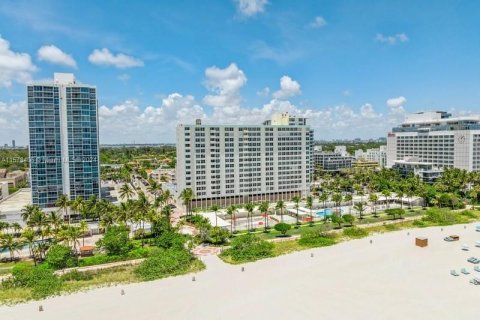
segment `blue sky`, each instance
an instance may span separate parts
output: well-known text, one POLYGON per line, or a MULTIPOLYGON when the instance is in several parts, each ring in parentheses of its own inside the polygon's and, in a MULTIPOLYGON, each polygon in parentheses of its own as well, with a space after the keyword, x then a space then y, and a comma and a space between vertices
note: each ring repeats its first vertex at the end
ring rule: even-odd
POLYGON ((195 117, 203 117, 205 122, 256 123, 280 110, 309 117, 317 139, 368 137, 384 136, 392 125, 402 120, 405 112, 439 109, 462 113, 480 112, 480 38, 479 1, 473 1, 293 1, 281 0, 140 1, 14 1, 2 0, 0 7, 0 145, 14 138, 21 144, 26 143, 25 83, 31 80, 51 78, 54 72, 73 72, 79 81, 97 86, 99 94, 101 137, 103 143, 130 142, 174 142, 174 126, 180 122, 192 122, 195 117))

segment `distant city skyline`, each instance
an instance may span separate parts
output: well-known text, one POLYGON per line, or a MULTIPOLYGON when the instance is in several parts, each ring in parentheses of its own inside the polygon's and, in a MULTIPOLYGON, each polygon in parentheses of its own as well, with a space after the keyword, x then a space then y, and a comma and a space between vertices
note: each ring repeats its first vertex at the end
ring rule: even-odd
POLYGON ((475 41, 480 24, 476 14, 480 11, 480 3, 444 1, 399 1, 363 2, 348 0, 331 2, 321 1, 303 1, 299 3, 271 0, 216 0, 203 3, 188 1, 180 3, 149 1, 119 5, 116 1, 80 2, 6 0, 0 3, 0 147, 16 139, 17 146, 28 145, 26 83, 50 78, 53 72, 74 72, 81 83, 94 83, 98 87, 100 144, 141 143, 174 143, 177 123, 192 124, 195 118, 202 118, 204 123, 219 124, 243 123, 256 124, 269 118, 274 112, 285 111, 307 118, 315 133, 315 140, 383 138, 393 126, 402 123, 405 113, 443 109, 456 115, 479 113, 480 90, 480 44, 475 41), (79 15, 86 5, 88 10, 79 15))

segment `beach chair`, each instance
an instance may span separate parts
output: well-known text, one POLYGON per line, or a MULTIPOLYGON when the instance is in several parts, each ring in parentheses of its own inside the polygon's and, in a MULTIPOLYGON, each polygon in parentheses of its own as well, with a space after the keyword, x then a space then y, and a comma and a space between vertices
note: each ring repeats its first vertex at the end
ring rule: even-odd
POLYGON ((461 273, 467 275, 471 273, 469 272, 468 272, 466 268, 462 268, 461 271, 461 273))
POLYGON ((458 271, 454 270, 451 270, 450 273, 452 276, 459 276, 460 274, 456 272, 458 271))
POLYGON ((480 241, 476 241, 475 244, 476 247, 480 247, 480 241))
POLYGON ((471 284, 478 285, 480 284, 480 282, 479 282, 475 279, 471 279, 470 282, 471 284))
POLYGON ((476 265, 478 266, 474 266, 474 270, 478 272, 480 272, 480 266, 476 265))
POLYGON ((469 251, 469 246, 467 244, 463 244, 462 246, 462 250, 465 251, 469 251))
POLYGON ((475 228, 477 232, 480 232, 480 225, 477 225, 475 228))

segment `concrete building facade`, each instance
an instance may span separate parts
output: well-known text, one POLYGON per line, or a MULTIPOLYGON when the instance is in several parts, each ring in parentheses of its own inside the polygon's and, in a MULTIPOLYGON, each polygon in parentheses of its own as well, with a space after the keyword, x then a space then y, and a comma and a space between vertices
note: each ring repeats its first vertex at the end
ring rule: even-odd
POLYGON ((452 117, 452 115, 446 112, 436 111, 438 112, 422 112, 407 116, 404 123, 392 129, 387 138, 387 167, 392 167, 397 160, 403 160, 408 157, 417 157, 420 162, 430 163, 437 167, 443 168, 453 167, 463 169, 470 171, 480 171, 480 117, 476 116, 460 117, 452 117))
POLYGON ((176 171, 177 189, 179 193, 186 188, 191 188, 196 196, 192 206, 206 208, 215 203, 224 206, 249 202, 284 200, 289 200, 295 195, 305 195, 309 191, 313 166, 313 131, 306 124, 306 118, 293 117, 287 114, 280 114, 267 121, 262 125, 202 125, 198 119, 195 125, 187 125, 181 124, 177 126, 177 166, 176 171))
POLYGON ((77 83, 73 74, 55 73, 53 81, 33 83, 27 86, 28 100, 29 133, 30 175, 32 191, 32 203, 44 207, 53 207, 61 194, 66 194, 71 200, 80 196, 86 199, 93 195, 100 196, 99 161, 98 109, 96 87, 77 83))

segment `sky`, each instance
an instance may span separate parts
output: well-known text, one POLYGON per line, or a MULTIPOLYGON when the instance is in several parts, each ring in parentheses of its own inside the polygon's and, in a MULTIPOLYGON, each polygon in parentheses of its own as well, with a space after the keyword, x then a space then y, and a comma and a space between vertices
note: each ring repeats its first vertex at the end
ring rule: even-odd
POLYGON ((406 113, 441 109, 456 114, 480 114, 480 18, 480 1, 467 0, 406 0, 402 1, 342 0, 321 1, 255 0, 102 1, 2 0, 0 4, 0 146, 15 139, 18 145, 28 145, 28 127, 26 113, 26 82, 52 78, 54 72, 73 72, 79 82, 98 86, 100 143, 175 143, 175 126, 179 123, 192 123, 199 117, 204 123, 251 124, 260 123, 278 111, 307 117, 317 139, 370 138, 384 137, 392 127, 402 122, 406 113))

